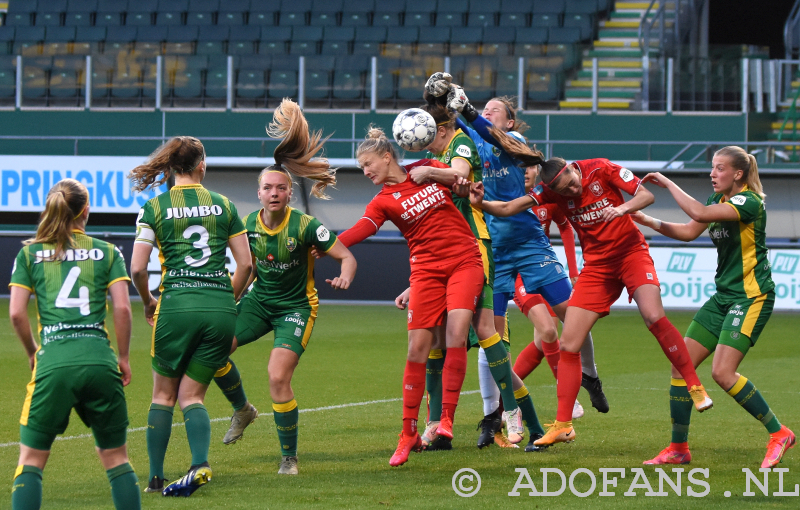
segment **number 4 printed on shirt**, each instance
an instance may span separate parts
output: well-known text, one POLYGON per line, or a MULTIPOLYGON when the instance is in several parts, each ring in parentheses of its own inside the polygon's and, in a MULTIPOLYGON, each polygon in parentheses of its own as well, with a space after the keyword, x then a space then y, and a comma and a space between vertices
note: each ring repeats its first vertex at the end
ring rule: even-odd
POLYGON ((69 297, 81 273, 81 269, 77 266, 70 269, 56 298, 55 305, 58 308, 79 308, 81 315, 86 316, 90 314, 89 288, 85 286, 79 287, 79 298, 73 298, 69 297))

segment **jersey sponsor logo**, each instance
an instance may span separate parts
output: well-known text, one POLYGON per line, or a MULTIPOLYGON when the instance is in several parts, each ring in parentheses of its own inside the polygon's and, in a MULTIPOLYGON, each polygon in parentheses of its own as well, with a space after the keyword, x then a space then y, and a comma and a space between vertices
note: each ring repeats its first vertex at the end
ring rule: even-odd
POLYGON ((289 252, 293 252, 297 246, 297 242, 295 238, 289 236, 286 240, 286 246, 289 251, 289 252))
POLYGON ((654 280, 654 278, 653 273, 647 272, 646 274, 646 278, 649 280, 654 280))
POLYGON ((259 238, 262 236, 258 233, 250 233, 249 235, 248 233, 248 237, 253 238, 259 238))
POLYGON ((498 169, 492 169, 487 166, 488 171, 483 171, 483 177, 486 179, 499 178, 503 178, 509 175, 510 173, 507 167, 502 168, 498 169))
MULTIPOLYGON (((485 161, 484 163, 484 167, 485 169, 489 169, 490 167, 491 166, 489 161, 485 161)), ((484 171, 484 175, 486 174, 484 171)))
POLYGON ((98 329, 103 330, 104 324, 99 322, 92 324, 79 324, 59 323, 51 325, 42 325, 41 333, 42 335, 42 345, 45 345, 55 340, 47 338, 48 336, 61 331, 75 329, 98 329))
POLYGON ((289 315, 285 317, 284 321, 287 322, 291 322, 303 327, 305 326, 305 321, 300 314, 294 313, 296 314, 289 315))
POLYGON ((619 173, 620 177, 623 181, 624 182, 630 182, 633 178, 634 176, 631 171, 625 168, 621 168, 619 173))
POLYGON ((736 195, 730 199, 731 203, 741 206, 746 202, 747 197, 740 195, 736 195))
POLYGON ((272 271, 284 271, 292 268, 300 265, 300 261, 296 259, 289 262, 284 262, 274 261, 275 257, 271 254, 267 255, 267 260, 257 260, 258 265, 272 271))
POLYGON ((267 256, 267 260, 269 261, 273 261, 275 257, 271 254, 268 254, 267 256))
MULTIPOLYGON (((65 250, 60 259, 63 261, 85 261, 90 259, 94 261, 104 260, 105 255, 102 249, 92 248, 94 249, 71 249, 65 250)), ((34 264, 44 261, 51 261, 55 254, 55 250, 42 250, 35 252, 34 264)))
POLYGON ((457 154, 466 158, 467 158, 471 157, 472 153, 471 154, 471 149, 465 145, 461 145, 455 149, 456 154, 457 154))
POLYGON ((589 185, 589 189, 594 196, 601 197, 604 192, 603 188, 599 182, 595 181, 589 185))
POLYGON ((593 224, 602 217, 602 210, 611 206, 607 197, 589 205, 576 210, 574 215, 570 216, 570 221, 584 225, 589 225, 593 224))
POLYGON ((330 232, 322 225, 321 225, 317 228, 316 233, 317 239, 321 242, 325 242, 329 240, 330 238, 330 232))
POLYGON ((712 230, 709 230, 709 235, 712 240, 716 240, 730 237, 728 230, 723 228, 716 228, 712 230))
POLYGON ((542 208, 537 211, 538 216, 541 221, 545 221, 548 217, 548 213, 547 209, 542 208))
POLYGON ((439 188, 437 183, 432 183, 421 190, 401 202, 404 211, 401 215, 401 219, 408 220, 409 218, 416 219, 427 213, 429 209, 442 205, 445 201, 445 192, 439 188))
POLYGON ((166 211, 165 220, 198 217, 206 217, 211 215, 220 216, 224 213, 222 209, 219 205, 213 205, 211 206, 175 207, 169 208, 166 211))
POLYGON ((396 199, 398 199, 400 198, 402 194, 399 192, 395 192, 391 195, 396 199))

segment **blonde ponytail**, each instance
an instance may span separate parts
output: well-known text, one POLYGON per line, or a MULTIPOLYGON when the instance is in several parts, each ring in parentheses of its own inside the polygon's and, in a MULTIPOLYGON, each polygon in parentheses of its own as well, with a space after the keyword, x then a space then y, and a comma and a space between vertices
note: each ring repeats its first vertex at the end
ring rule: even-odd
POLYGON ((275 165, 273 169, 282 169, 291 174, 316 181, 310 193, 321 199, 327 199, 331 198, 325 193, 326 186, 334 186, 336 182, 335 169, 331 169, 328 160, 324 158, 313 158, 321 150, 328 137, 323 140, 321 130, 310 134, 307 122, 299 106, 288 98, 284 98, 274 112, 273 119, 266 129, 268 135, 282 140, 274 152, 275 165))
POLYGON ((743 148, 736 146, 727 146, 715 152, 715 156, 719 155, 729 157, 732 168, 743 171, 743 179, 746 183, 749 189, 756 193, 763 199, 766 197, 759 175, 757 162, 755 156, 746 152, 743 148))
POLYGON ((156 188, 167 181, 173 174, 191 174, 205 158, 205 153, 203 145, 197 138, 185 136, 179 136, 171 139, 162 145, 151 154, 146 163, 133 169, 128 176, 132 182, 134 190, 141 192, 148 188, 156 188))
POLYGON ((74 241, 72 237, 72 231, 78 218, 82 215, 89 201, 88 192, 83 184, 74 179, 69 178, 60 181, 53 186, 48 193, 45 204, 45 210, 42 212, 37 230, 36 236, 23 242, 24 245, 39 244, 55 244, 54 252, 48 260, 59 260, 66 249, 74 246, 74 241))

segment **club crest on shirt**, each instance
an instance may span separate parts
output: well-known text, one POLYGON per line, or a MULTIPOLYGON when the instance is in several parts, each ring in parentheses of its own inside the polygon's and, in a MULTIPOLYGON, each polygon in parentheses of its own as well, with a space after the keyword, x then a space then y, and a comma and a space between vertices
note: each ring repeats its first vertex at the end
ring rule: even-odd
POLYGON ((395 192, 391 195, 396 199, 399 199, 401 197, 401 193, 399 192, 395 192))
POLYGON ((294 250, 297 246, 297 242, 295 238, 291 237, 287 237, 286 242, 286 246, 289 251, 289 252, 293 252, 294 250))
POLYGON ((444 157, 444 162, 445 164, 449 164, 450 161, 452 156, 451 150, 447 150, 444 157))
POLYGON ((492 149, 492 154, 497 157, 501 156, 500 155, 500 151, 499 148, 493 146, 492 149))
POLYGON ((573 209, 575 208, 575 204, 573 200, 568 200, 567 205, 569 209, 573 209))
POLYGON ((600 197, 604 192, 604 191, 601 185, 598 181, 594 181, 596 182, 591 183, 589 187, 589 188, 593 195, 600 197))
POLYGON ((407 315, 408 323, 411 323, 413 318, 413 310, 410 310, 410 308, 407 315))
POLYGON ((547 210, 545 209, 542 209, 538 210, 537 214, 540 220, 543 221, 547 219, 547 210))

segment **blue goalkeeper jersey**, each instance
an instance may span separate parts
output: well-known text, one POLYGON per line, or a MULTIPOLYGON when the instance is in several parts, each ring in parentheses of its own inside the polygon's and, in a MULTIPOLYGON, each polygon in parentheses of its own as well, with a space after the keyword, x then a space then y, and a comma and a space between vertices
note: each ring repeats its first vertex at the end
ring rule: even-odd
MULTIPOLYGON (((507 202, 526 195, 524 180, 525 169, 517 166, 517 162, 504 151, 485 140, 475 129, 463 125, 462 128, 475 143, 483 165, 483 182, 485 189, 485 200, 507 202)), ((531 241, 533 245, 541 246, 544 254, 555 256, 551 244, 536 215, 531 209, 509 217, 496 217, 488 214, 484 217, 494 246, 516 245, 531 241)), ((524 138, 519 133, 513 131, 506 133, 524 143, 524 138)), ((475 123, 485 122, 488 128, 489 122, 479 116, 475 123)), ((487 137, 491 136, 486 131, 487 137)), ((458 124, 462 124, 459 118, 458 124)))

